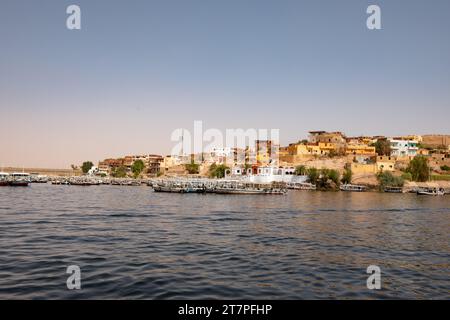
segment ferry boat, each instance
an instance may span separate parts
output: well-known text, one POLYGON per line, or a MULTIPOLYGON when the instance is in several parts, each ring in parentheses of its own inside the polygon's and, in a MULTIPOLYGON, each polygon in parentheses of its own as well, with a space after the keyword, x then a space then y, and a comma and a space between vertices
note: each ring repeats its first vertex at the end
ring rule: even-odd
POLYGON ((48 176, 44 175, 40 175, 39 173, 31 173, 30 176, 30 182, 33 183, 47 183, 49 181, 48 176))
POLYGON ((286 189, 281 186, 266 184, 239 183, 227 182, 223 182, 225 183, 221 183, 214 187, 213 192, 219 194, 240 194, 245 195, 243 194, 251 195, 262 194, 266 195, 270 194, 275 195, 282 195, 286 194, 286 189))
POLYGON ((15 172, 17 173, 11 173, 8 180, 10 186, 28 186, 31 181, 30 176, 28 173, 19 173, 15 172))
POLYGON ((315 190, 317 189, 316 185, 311 183, 304 182, 302 183, 287 183, 287 189, 300 190, 315 190))
POLYGON ((8 183, 9 174, 5 172, 0 172, 0 186, 8 186, 9 182, 8 183))
POLYGON ((205 193, 207 188, 203 183, 194 181, 166 181, 153 184, 153 188, 155 192, 159 192, 180 193, 205 193))
POLYGON ((367 187, 366 186, 358 185, 348 184, 344 184, 340 186, 340 190, 343 191, 361 192, 367 191, 367 187))
POLYGON ((403 188, 401 187, 397 187, 388 186, 384 187, 383 191, 386 193, 403 193, 403 188))
POLYGON ((417 190, 417 195, 426 195, 437 196, 441 196, 445 195, 445 192, 443 188, 423 188, 425 189, 421 189, 417 190))

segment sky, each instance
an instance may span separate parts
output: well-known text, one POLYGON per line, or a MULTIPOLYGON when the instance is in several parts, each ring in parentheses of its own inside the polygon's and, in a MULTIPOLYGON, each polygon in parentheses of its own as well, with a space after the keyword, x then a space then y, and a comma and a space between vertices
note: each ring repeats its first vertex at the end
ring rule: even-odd
POLYGON ((309 130, 342 131, 349 135, 450 134, 450 0, 400 0, 393 1, 373 0, 163 0, 159 1, 47 0, 0 0, 0 166, 67 168, 72 164, 131 154, 169 154, 175 143, 169 138, 177 127, 193 131, 194 120, 202 120, 204 128, 280 129, 280 140, 283 145, 306 138, 309 130), (67 30, 66 7, 75 3, 81 7, 81 30, 67 30), (366 27, 367 7, 372 4, 380 5, 382 30, 370 30, 366 27))

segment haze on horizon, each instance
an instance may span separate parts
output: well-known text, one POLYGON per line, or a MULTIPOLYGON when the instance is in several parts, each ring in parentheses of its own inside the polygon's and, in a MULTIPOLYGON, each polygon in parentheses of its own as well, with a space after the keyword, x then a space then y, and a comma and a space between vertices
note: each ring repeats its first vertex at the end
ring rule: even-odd
POLYGON ((306 138, 309 130, 342 131, 349 135, 449 134, 450 104, 450 2, 445 0, 428 1, 422 0, 401 1, 363 0, 330 1, 320 0, 246 0, 209 1, 203 0, 114 1, 50 1, 2 0, 0 11, 0 166, 63 168, 89 160, 96 162, 104 158, 146 153, 168 154, 174 145, 170 140, 171 132, 177 128, 193 129, 194 120, 202 120, 205 128, 279 128, 281 143, 285 144, 306 138), (82 29, 74 32, 66 28, 66 7, 72 4, 80 5, 82 14, 82 29), (380 5, 382 12, 382 30, 371 31, 366 28, 366 8, 371 4, 380 5))

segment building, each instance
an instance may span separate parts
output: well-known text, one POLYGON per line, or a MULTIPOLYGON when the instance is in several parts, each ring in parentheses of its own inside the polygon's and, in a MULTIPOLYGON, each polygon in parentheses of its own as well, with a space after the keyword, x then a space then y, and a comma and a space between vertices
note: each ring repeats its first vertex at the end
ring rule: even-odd
POLYGON ((391 150, 391 156, 398 157, 407 157, 411 158, 416 156, 418 152, 419 148, 418 147, 418 141, 414 140, 403 140, 391 138, 392 139, 389 139, 391 150))
POLYGON ((144 173, 150 175, 157 175, 160 171, 161 163, 163 163, 164 159, 162 156, 149 154, 150 155, 129 155, 122 158, 114 159, 107 159, 100 161, 98 165, 98 169, 99 173, 104 173, 108 175, 115 169, 121 167, 125 167, 126 171, 130 172, 132 166, 135 161, 141 160, 144 164, 144 173))
POLYGON ((370 146, 364 143, 351 143, 346 145, 345 151, 346 155, 357 155, 372 156, 376 156, 376 149, 374 146, 370 146))
POLYGON ((279 158, 279 145, 274 142, 275 141, 269 140, 255 140, 255 156, 256 164, 261 165, 277 165, 279 158))
POLYGON ((345 135, 341 132, 337 132, 315 131, 310 131, 309 134, 309 141, 311 144, 326 143, 332 143, 338 148, 344 148, 346 144, 346 139, 345 135))
POLYGON ((390 156, 377 156, 376 161, 377 172, 384 171, 394 171, 395 169, 395 164, 396 162, 394 157, 390 156))

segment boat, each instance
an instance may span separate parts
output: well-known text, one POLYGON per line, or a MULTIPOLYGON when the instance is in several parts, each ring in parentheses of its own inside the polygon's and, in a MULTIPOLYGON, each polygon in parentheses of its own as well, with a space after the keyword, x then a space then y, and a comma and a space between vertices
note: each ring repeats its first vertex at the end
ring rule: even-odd
POLYGON ((282 195, 286 194, 286 190, 284 187, 273 184, 255 184, 251 183, 231 182, 224 182, 217 185, 213 188, 212 192, 218 194, 230 194, 253 195, 261 194, 268 195, 268 194, 275 195, 282 195))
POLYGON ((11 173, 8 180, 8 185, 11 186, 28 186, 31 181, 30 176, 28 173, 20 173, 14 172, 16 173, 11 173))
POLYGON ((287 187, 288 189, 299 190, 315 190, 317 189, 316 185, 311 183, 304 182, 302 183, 287 183, 287 187))
POLYGON ((41 175, 38 173, 31 173, 30 176, 30 182, 33 183, 47 183, 49 179, 48 178, 46 175, 41 175))
POLYGON ((196 181, 159 181, 161 182, 153 183, 152 185, 155 192, 183 193, 206 193, 206 186, 202 182, 196 181))
POLYGON ((340 190, 343 191, 361 192, 367 191, 367 187, 362 185, 344 184, 340 186, 340 190))
POLYGON ((385 186, 387 187, 384 187, 383 191, 386 193, 403 193, 403 188, 401 187, 385 186))
POLYGON ((8 186, 9 182, 8 183, 9 174, 5 172, 0 172, 0 186, 8 186))
POLYGON ((443 188, 425 188, 417 190, 417 195, 426 195, 437 196, 441 196, 445 195, 445 192, 443 188))

